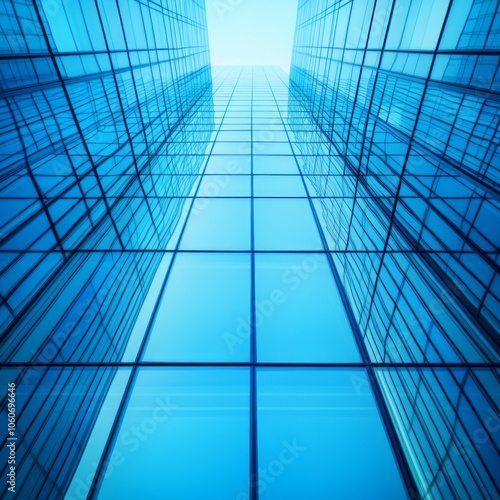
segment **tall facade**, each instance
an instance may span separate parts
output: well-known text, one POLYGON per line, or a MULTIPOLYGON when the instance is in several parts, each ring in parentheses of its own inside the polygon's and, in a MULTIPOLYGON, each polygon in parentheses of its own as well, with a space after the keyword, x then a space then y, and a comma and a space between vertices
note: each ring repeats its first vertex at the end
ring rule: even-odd
POLYGON ((419 490, 424 498, 497 498, 499 493, 498 377, 499 345, 499 199, 500 133, 499 51, 500 45, 498 2, 492 1, 361 1, 345 2, 304 0, 300 2, 291 75, 290 125, 301 145, 305 161, 304 170, 313 188, 322 198, 315 201, 323 229, 365 343, 369 362, 385 364, 387 368, 376 371, 419 490))
MULTIPOLYGON (((17 495, 21 498, 63 498, 105 397, 116 374, 116 368, 75 368, 66 364, 118 362, 122 359, 157 271, 164 266, 164 254, 152 252, 174 245, 176 229, 185 216, 183 199, 190 193, 214 126, 208 39, 204 4, 199 2, 63 1, 11 0, 0 5, 0 87, 0 148, 2 213, 1 224, 1 362, 19 366, 2 371, 2 381, 18 382, 18 406, 17 495)), ((8 467, 4 446, 0 468, 4 477, 8 467)))
MULTIPOLYGON (((1 211, 0 247, 2 327, 0 348, 2 419, 6 418, 7 383, 16 383, 15 481, 18 498, 215 500, 500 498, 499 252, 498 123, 500 119, 498 83, 500 15, 495 1, 300 0, 291 73, 272 67, 211 68, 203 0, 8 1, 0 5, 1 211)), ((0 470, 7 477, 9 448, 1 447, 0 470)))

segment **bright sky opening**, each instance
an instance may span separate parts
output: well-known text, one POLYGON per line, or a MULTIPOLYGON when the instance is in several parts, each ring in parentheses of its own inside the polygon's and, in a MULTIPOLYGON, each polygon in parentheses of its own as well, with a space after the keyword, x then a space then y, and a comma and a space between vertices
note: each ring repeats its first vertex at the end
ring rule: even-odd
POLYGON ((216 66, 263 65, 277 65, 289 73, 292 52, 297 10, 298 0, 207 0, 206 5, 210 43, 211 63, 216 66))

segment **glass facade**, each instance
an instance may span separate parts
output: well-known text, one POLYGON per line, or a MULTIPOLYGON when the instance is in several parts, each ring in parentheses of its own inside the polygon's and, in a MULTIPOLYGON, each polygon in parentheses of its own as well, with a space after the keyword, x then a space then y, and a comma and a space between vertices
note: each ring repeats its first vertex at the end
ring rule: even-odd
POLYGON ((408 1, 347 2, 306 0, 300 1, 290 81, 289 124, 295 136, 318 219, 366 347, 367 362, 386 366, 374 369, 418 490, 423 498, 499 498, 499 480, 498 387, 500 285, 499 268, 499 145, 500 97, 499 86, 500 14, 497 1, 470 0, 463 2, 434 0, 408 1))
MULTIPOLYGON (((18 498, 223 500, 500 498, 499 219, 499 108, 500 12, 495 1, 300 0, 290 76, 276 67, 211 67, 204 1, 11 0, 0 4, 1 214, 0 224, 2 425, 7 429, 7 386, 16 382, 15 487, 18 498)), ((9 447, 1 447, 0 469, 7 478, 9 447)))

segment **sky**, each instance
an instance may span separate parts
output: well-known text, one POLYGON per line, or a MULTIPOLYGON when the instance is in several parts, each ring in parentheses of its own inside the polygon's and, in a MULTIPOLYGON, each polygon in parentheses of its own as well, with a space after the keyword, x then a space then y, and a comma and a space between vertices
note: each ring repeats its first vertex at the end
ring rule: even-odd
POLYGON ((289 73, 298 0, 206 0, 211 58, 212 65, 277 65, 289 73))

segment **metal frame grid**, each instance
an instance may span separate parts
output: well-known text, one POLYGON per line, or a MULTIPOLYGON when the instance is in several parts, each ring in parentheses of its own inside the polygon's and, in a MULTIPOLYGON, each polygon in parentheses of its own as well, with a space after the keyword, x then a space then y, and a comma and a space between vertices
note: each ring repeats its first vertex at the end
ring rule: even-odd
POLYGON ((94 2, 87 11, 77 2, 53 15, 42 2, 13 1, 3 4, 2 27, 2 197, 9 215, 2 229, 2 379, 19 381, 19 428, 23 435, 20 491, 46 498, 104 498, 148 487, 131 479, 140 462, 157 472, 147 479, 150 488, 163 483, 162 494, 236 496, 237 500, 262 497, 264 491, 283 499, 312 492, 332 496, 345 478, 336 474, 344 461, 352 470, 363 468, 361 488, 393 488, 392 494, 414 498, 495 498, 500 493, 495 467, 498 457, 498 244, 484 218, 499 214, 497 177, 498 94, 493 81, 481 76, 498 63, 495 2, 474 2, 458 36, 447 27, 457 23, 457 2, 429 2, 429 8, 446 7, 435 49, 414 47, 427 41, 409 40, 409 49, 394 34, 402 15, 409 26, 426 19, 425 12, 396 2, 301 1, 290 89, 284 73, 274 68, 214 68, 210 79, 204 9, 200 2, 94 2), (73 30, 76 4, 90 37, 71 32, 72 46, 50 31, 65 24, 73 30), (304 455, 285 463, 280 434, 308 443, 304 455), (142 434, 132 434, 144 453, 119 455, 125 437, 138 425, 142 434), (167 424, 157 416, 154 398, 167 395, 167 424), (329 472, 316 477, 316 490, 307 482, 306 465, 329 472), (345 429, 351 441, 333 441, 330 429, 345 429), (313 452, 322 435, 335 452, 313 452), (363 441, 366 411, 375 430, 363 441), (203 461, 188 444, 193 441, 210 458, 203 461), (144 33, 135 33, 130 19, 141 19, 144 33), (171 452, 167 444, 180 438, 183 445, 171 452), (175 463, 177 468, 157 470, 158 464, 175 463), (346 411, 349 426, 334 412, 346 411), (281 430, 271 415, 283 415, 281 430), (203 429, 197 442, 188 433, 203 429))
POLYGON ((498 3, 480 0, 465 5, 459 2, 376 2, 304 0, 300 2, 291 73, 292 100, 289 121, 306 160, 304 169, 317 193, 325 193, 316 203, 328 239, 371 360, 400 366, 377 372, 421 496, 436 498, 496 498, 500 486, 494 472, 499 448, 495 430, 487 429, 490 417, 498 412, 498 264, 498 178, 498 129, 500 116, 498 88, 499 50, 496 25, 499 18, 498 3), (476 435, 485 432, 488 453, 476 435), (470 390, 481 393, 476 403, 470 390), (457 369, 440 370, 452 362, 457 369), (445 415, 452 407, 455 421, 445 415))

